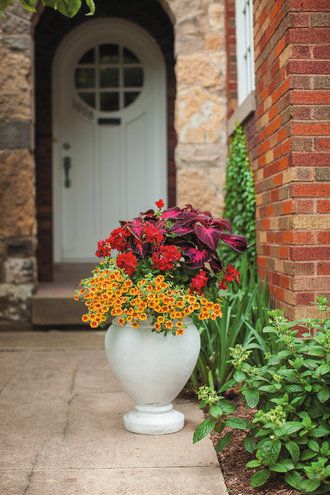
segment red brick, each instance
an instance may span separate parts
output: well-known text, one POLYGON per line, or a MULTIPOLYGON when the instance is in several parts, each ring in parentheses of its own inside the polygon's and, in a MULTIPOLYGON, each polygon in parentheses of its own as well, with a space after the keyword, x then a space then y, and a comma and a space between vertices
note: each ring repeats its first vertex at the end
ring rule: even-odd
POLYGON ((316 150, 322 150, 327 151, 325 150, 330 150, 330 138, 315 138, 314 141, 314 145, 316 150))
POLYGON ((330 134, 330 125, 328 124, 321 124, 316 122, 302 123, 298 123, 296 122, 292 124, 292 131, 294 134, 307 135, 326 135, 330 134))
POLYGON ((317 233, 317 242, 320 244, 326 245, 330 245, 330 232, 328 231, 322 231, 317 233))
POLYGON ((318 200, 317 203, 317 212, 320 213, 330 213, 330 200, 326 199, 327 200, 318 200))
POLYGON ((316 246, 311 247, 307 246, 302 247, 296 246, 292 246, 294 247, 290 247, 290 259, 294 261, 300 261, 317 260, 321 261, 322 260, 328 260, 330 256, 330 247, 316 246))
POLYGON ((290 28, 287 34, 287 41, 293 43, 304 43, 302 44, 310 43, 314 44, 319 43, 327 43, 329 36, 327 29, 318 29, 290 28))
POLYGON ((312 47, 312 49, 313 57, 317 59, 324 59, 329 60, 330 56, 330 46, 328 45, 319 45, 312 47))
POLYGON ((296 11, 294 10, 301 11, 326 11, 326 13, 329 9, 329 4, 328 0, 289 0, 288 4, 288 8, 291 10, 296 11))
POLYGON ((330 70, 330 62, 326 61, 315 60, 305 61, 297 60, 293 60, 288 62, 287 67, 287 73, 296 74, 329 74, 330 70))
POLYGON ((302 183, 291 184, 290 190, 291 190, 292 197, 319 197, 326 196, 330 195, 330 184, 316 183, 300 184, 302 183))
POLYGON ((320 275, 330 275, 330 262, 325 262, 321 263, 317 263, 317 274, 320 275))
POLYGON ((328 166, 330 163, 330 158, 328 153, 314 152, 307 152, 303 153, 297 152, 293 152, 291 158, 291 164, 294 166, 302 166, 306 167, 323 166, 328 166))
POLYGON ((291 103, 296 104, 307 104, 311 105, 314 104, 323 104, 330 103, 330 91, 321 91, 323 90, 313 91, 293 90, 290 94, 290 99, 291 103))

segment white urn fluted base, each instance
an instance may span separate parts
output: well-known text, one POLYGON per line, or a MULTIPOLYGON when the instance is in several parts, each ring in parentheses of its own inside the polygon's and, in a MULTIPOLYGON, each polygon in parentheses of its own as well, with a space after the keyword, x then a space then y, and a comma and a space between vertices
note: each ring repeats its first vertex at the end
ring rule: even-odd
POLYGON ((127 430, 139 434, 160 435, 174 433, 180 431, 184 426, 184 414, 174 409, 172 404, 162 406, 136 405, 133 410, 124 415, 124 425, 127 430))

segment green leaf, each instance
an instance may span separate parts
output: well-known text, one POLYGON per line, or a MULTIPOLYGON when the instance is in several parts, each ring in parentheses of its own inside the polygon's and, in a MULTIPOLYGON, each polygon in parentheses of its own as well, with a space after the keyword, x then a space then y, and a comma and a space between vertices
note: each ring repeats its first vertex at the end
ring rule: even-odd
POLYGON ((330 389, 326 387, 324 387, 317 393, 317 397, 321 403, 323 403, 327 401, 330 397, 330 389))
POLYGON ((246 467, 251 468, 256 468, 261 466, 261 462, 258 460, 255 459, 250 461, 246 464, 246 467))
POLYGON ((294 465, 292 461, 288 459, 284 459, 277 463, 276 463, 270 467, 271 470, 277 472, 282 473, 287 472, 293 469, 294 469, 294 465))
POLYGON ((245 450, 250 453, 253 453, 256 447, 256 443, 252 435, 248 434, 245 438, 243 443, 244 445, 245 450))
POLYGON ((236 370, 233 376, 237 383, 243 382, 246 378, 246 374, 242 371, 240 370, 236 370))
POLYGON ((194 432, 193 439, 193 443, 195 443, 199 441, 206 436, 213 430, 217 420, 213 418, 208 418, 198 425, 194 432))
POLYGON ((233 417, 225 420, 225 424, 230 427, 236 429, 244 430, 249 428, 249 424, 248 421, 242 418, 233 417))
POLYGON ((36 8, 37 0, 19 0, 21 4, 27 11, 32 12, 36 12, 36 8))
POLYGON ((261 486, 266 483, 266 482, 269 478, 271 473, 269 470, 265 469, 264 469, 252 475, 252 476, 250 479, 250 485, 254 488, 260 487, 261 486))
POLYGON ((296 471, 293 471, 286 473, 284 478, 287 483, 295 489, 298 490, 300 490, 301 484, 303 479, 302 478, 300 474, 296 471))
POLYGON ((307 479, 309 480, 305 480, 301 483, 300 488, 303 491, 309 493, 314 491, 320 486, 321 482, 319 479, 307 479))
POLYGON ((219 405, 212 405, 209 410, 209 414, 213 417, 218 419, 223 413, 223 411, 219 405))
POLYGON ((320 437, 325 436, 329 434, 329 430, 325 428, 322 425, 314 429, 313 434, 316 437, 320 437))
POLYGON ((225 399, 222 399, 219 404, 223 412, 223 414, 230 414, 234 412, 235 412, 236 409, 234 405, 229 401, 225 399))
POLYGON ((256 407, 259 401, 259 391, 255 389, 251 390, 252 389, 246 389, 242 391, 243 396, 244 395, 247 405, 251 408, 252 408, 256 407))
POLYGON ((294 433, 298 431, 303 427, 301 423, 300 422, 292 421, 291 422, 289 421, 284 424, 281 429, 283 429, 286 435, 289 435, 294 433))
POLYGON ((81 0, 56 0, 56 7, 59 12, 68 17, 74 17, 80 9, 81 7, 81 0))
POLYGON ((300 455, 300 449, 297 443, 293 441, 290 441, 285 444, 285 446, 286 448, 290 454, 292 459, 295 464, 299 461, 300 455))
POLYGON ((231 440, 233 432, 227 432, 224 436, 219 439, 215 447, 215 449, 217 452, 221 452, 229 443, 231 440))
POLYGON ((319 448, 320 449, 319 445, 317 441, 313 439, 310 439, 307 444, 310 449, 316 452, 319 452, 319 448))
POLYGON ((267 460, 267 465, 271 465, 275 464, 279 456, 281 449, 281 442, 277 439, 273 440, 265 439, 267 440, 263 440, 261 445, 260 450, 264 459, 267 460))
POLYGON ((93 0, 85 0, 87 6, 90 10, 91 11, 87 14, 85 15, 89 16, 94 15, 95 11, 95 4, 93 0))
POLYGON ((302 452, 300 457, 300 461, 303 461, 308 460, 316 456, 316 452, 311 450, 312 449, 307 449, 302 452))

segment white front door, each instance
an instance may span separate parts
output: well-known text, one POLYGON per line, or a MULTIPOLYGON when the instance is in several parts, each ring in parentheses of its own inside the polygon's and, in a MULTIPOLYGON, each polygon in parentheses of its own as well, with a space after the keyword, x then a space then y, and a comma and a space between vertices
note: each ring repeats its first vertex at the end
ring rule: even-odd
POLYGON ((54 248, 55 262, 83 262, 93 260, 97 241, 105 237, 122 220, 128 219, 153 206, 154 201, 162 197, 166 200, 166 139, 165 70, 163 57, 156 43, 141 28, 127 21, 116 19, 91 20, 78 27, 65 38, 56 54, 53 73, 53 97, 54 133, 53 140, 54 248))

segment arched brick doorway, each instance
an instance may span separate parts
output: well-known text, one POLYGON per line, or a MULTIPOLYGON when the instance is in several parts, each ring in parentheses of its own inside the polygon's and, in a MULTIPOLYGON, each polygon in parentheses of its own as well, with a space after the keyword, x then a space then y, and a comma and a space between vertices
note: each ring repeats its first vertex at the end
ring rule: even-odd
MULTIPOLYGON (((38 281, 53 281, 53 242, 54 228, 52 170, 52 89, 52 63, 57 48, 64 37, 81 23, 90 21, 83 15, 79 15, 71 21, 49 10, 45 8, 35 29, 35 63, 36 129, 35 133, 36 151, 36 187, 37 209, 38 239, 37 259, 38 263, 38 281)), ((174 128, 174 110, 176 91, 174 68, 174 41, 173 28, 169 18, 159 2, 149 2, 145 0, 129 0, 123 3, 119 0, 110 2, 104 1, 98 2, 97 17, 121 18, 136 23, 146 31, 151 36, 161 49, 166 65, 167 101, 167 167, 168 199, 170 205, 174 204, 176 199, 174 150, 176 143, 176 136, 174 128)))

